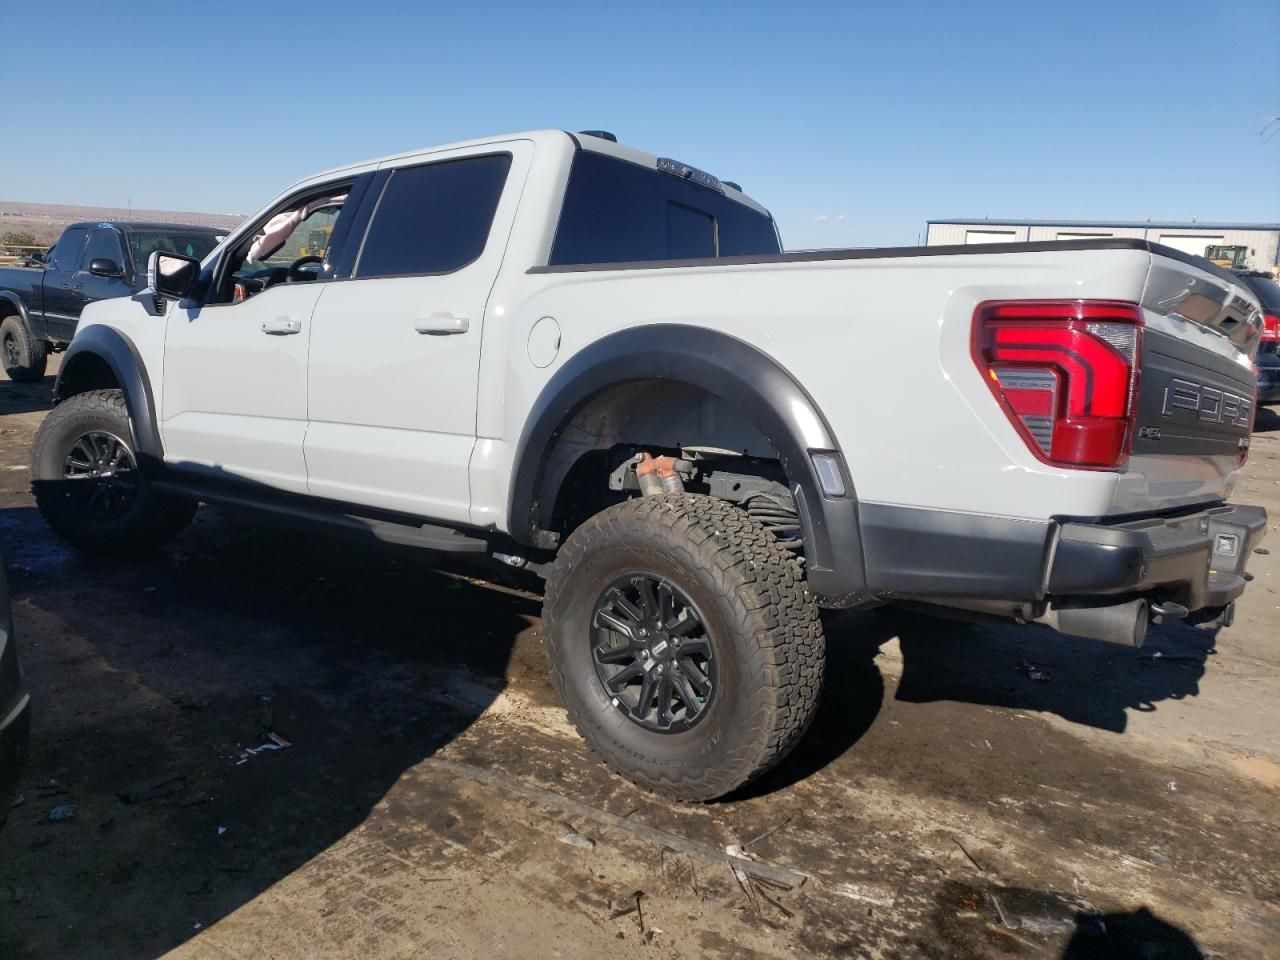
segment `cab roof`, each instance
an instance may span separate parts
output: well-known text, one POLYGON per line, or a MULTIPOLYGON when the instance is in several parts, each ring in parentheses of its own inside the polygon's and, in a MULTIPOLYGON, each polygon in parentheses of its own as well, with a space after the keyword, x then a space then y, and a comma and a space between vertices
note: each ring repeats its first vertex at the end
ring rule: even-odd
POLYGON ((80 221, 69 224, 63 229, 78 228, 92 229, 101 226, 110 226, 125 232, 136 230, 178 230, 186 232, 207 233, 211 235, 225 235, 230 232, 230 228, 174 222, 105 219, 105 220, 80 221))

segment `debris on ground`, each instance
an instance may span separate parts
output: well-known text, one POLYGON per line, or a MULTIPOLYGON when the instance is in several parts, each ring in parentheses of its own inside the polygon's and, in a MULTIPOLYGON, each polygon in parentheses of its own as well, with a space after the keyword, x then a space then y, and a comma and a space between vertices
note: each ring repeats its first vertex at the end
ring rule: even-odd
POLYGON ((36 788, 36 798, 45 799, 55 796, 67 794, 69 792, 67 788, 61 784, 55 779, 51 779, 44 785, 36 788))
POLYGON ((792 817, 787 817, 777 824, 767 829, 758 835, 740 845, 740 849, 743 851, 766 838, 785 826, 790 823, 792 817))
POLYGON ((20 792, 16 792, 13 797, 10 803, 10 808, 12 809, 23 805, 26 801, 24 794, 20 792))
POLYGON ((585 849, 594 849, 596 844, 594 840, 590 838, 574 832, 569 832, 560 837, 560 842, 568 845, 585 849))
POLYGON ((186 780, 186 774, 172 772, 136 781, 117 795, 125 803, 136 804, 171 796, 184 791, 186 780))
POLYGON ((1166 662, 1188 662, 1203 665, 1205 660, 1204 656, 1192 655, 1182 655, 1166 654, 1160 651, 1156 651, 1151 653, 1139 655, 1139 660, 1146 663, 1153 663, 1157 661, 1166 662))
POLYGON ((1016 669, 1021 672, 1033 681, 1050 681, 1051 675, 1046 671, 1024 658, 1016 669))
POLYGON ((876 883, 866 882, 854 882, 846 881, 832 887, 833 892, 850 899, 861 901, 876 906, 887 908, 891 908, 896 904, 898 891, 888 886, 876 883))
MULTIPOLYGON (((493 770, 432 755, 421 762, 425 768, 443 771, 451 775, 495 786, 530 800, 568 813, 578 819, 625 832, 639 839, 664 847, 672 853, 680 853, 718 864, 727 863, 736 864, 744 858, 740 846, 730 845, 739 852, 736 857, 719 848, 711 847, 626 817, 622 817, 565 795, 529 784, 518 778, 493 770)), ((747 867, 756 879, 768 879, 777 889, 788 890, 802 887, 809 878, 806 873, 751 858, 747 867)))
MULTIPOLYGON (((761 900, 771 905, 786 919, 792 919, 794 914, 766 892, 766 888, 778 891, 791 891, 795 886, 757 872, 753 868, 759 865, 756 857, 745 850, 744 845, 730 844, 725 847, 728 865, 734 878, 756 916, 761 916, 760 904, 761 900)), ((757 842, 786 823, 785 821, 747 843, 757 842)))
POLYGON ((1101 935, 1106 931, 1101 913, 1088 901, 1076 895, 1050 891, 1041 891, 1016 888, 999 888, 987 891, 987 899, 1000 925, 1010 930, 1019 930, 1043 936, 1050 936, 1078 932, 1101 935))
POLYGON ((217 835, 221 836, 225 835, 228 829, 226 826, 217 826, 217 835))
POLYGON ((266 742, 254 747, 245 748, 239 755, 236 765, 242 765, 255 756, 263 752, 283 750, 289 748, 292 744, 274 732, 269 732, 266 737, 266 742))
POLYGON ((615 910, 610 916, 610 920, 617 920, 635 913, 638 928, 642 937, 647 941, 652 939, 654 931, 647 931, 643 913, 642 902, 646 895, 643 890, 635 890, 629 898, 634 904, 615 910))
POLYGON ((77 804, 64 804, 55 806, 49 811, 47 819, 51 823, 69 822, 75 818, 78 808, 77 804))
POLYGON ((961 852, 973 867, 977 870, 979 874, 984 874, 987 872, 984 868, 964 844, 957 838, 952 837, 954 842, 961 852))
POLYGON ((264 731, 269 732, 274 729, 274 705, 272 696, 264 694, 257 697, 257 702, 258 720, 259 724, 264 731))

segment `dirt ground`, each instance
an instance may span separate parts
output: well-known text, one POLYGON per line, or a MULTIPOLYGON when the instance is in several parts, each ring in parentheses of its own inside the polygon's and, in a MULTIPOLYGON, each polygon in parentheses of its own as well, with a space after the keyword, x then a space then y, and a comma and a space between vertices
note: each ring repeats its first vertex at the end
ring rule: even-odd
POLYGON ((28 447, 46 406, 52 379, 32 387, 0 382, 0 536, 34 711, 33 754, 0 846, 0 958, 600 957, 608 953, 660 957, 1108 958, 1273 958, 1280 955, 1280 523, 1280 416, 1265 413, 1238 500, 1266 505, 1274 517, 1234 627, 1216 633, 1160 626, 1141 652, 1068 639, 1030 628, 974 626, 880 612, 828 617, 829 679, 818 721, 785 766, 741 795, 715 805, 670 805, 610 776, 569 729, 548 682, 536 598, 527 585, 487 581, 474 571, 442 571, 422 554, 296 531, 251 515, 204 507, 193 527, 152 560, 101 562, 64 549, 41 522, 29 494, 28 447), (722 855, 729 843, 790 874, 773 885, 737 880, 722 855), (289 747, 255 751, 269 726, 289 747), (49 823, 51 809, 71 803, 74 819, 49 823))

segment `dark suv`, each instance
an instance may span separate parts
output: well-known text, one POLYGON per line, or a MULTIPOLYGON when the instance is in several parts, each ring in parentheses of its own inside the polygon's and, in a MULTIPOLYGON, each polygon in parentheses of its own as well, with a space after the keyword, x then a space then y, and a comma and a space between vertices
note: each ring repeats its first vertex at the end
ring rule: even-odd
POLYGON ((1258 405, 1280 403, 1280 285, 1270 274, 1257 271, 1235 270, 1235 274, 1246 284, 1259 300, 1263 308, 1265 325, 1256 360, 1258 371, 1258 405))
POLYGON ((14 638, 9 595, 2 564, 0 564, 0 826, 6 820, 17 783, 21 764, 26 752, 29 733, 29 698, 23 686, 14 638))

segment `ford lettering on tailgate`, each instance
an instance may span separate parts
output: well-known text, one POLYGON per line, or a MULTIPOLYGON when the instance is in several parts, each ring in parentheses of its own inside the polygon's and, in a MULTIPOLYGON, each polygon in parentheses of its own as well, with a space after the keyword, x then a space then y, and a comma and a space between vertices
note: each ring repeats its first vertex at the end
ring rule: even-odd
POLYGON ((1178 410, 1192 411, 1198 420, 1207 423, 1221 423, 1248 428, 1252 420, 1252 399, 1181 378, 1172 378, 1165 387, 1162 414, 1166 417, 1173 417, 1178 410))

